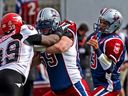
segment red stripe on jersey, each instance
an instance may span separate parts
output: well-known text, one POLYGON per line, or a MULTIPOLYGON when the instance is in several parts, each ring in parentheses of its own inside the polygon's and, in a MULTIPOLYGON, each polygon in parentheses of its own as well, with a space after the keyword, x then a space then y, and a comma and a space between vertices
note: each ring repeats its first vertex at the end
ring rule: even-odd
POLYGON ((92 96, 90 90, 90 89, 87 83, 84 79, 81 80, 83 87, 84 85, 85 91, 88 95, 88 96, 92 96))
POLYGON ((120 93, 120 91, 116 91, 114 92, 110 92, 104 95, 107 96, 118 96, 120 93))
POLYGON ((93 96, 105 88, 103 86, 99 86, 95 88, 92 92, 92 96, 93 96))

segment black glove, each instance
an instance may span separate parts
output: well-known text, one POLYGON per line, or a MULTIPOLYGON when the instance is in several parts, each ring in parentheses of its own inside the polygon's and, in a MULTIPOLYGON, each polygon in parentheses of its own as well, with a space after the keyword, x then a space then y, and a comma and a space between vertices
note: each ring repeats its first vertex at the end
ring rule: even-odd
POLYGON ((63 37, 66 32, 67 32, 67 28, 62 29, 64 28, 60 27, 57 27, 59 28, 56 28, 56 30, 54 30, 53 34, 57 34, 61 39, 62 35, 63 37))
POLYGON ((63 36, 68 36, 66 37, 72 38, 73 36, 73 34, 67 30, 69 29, 67 28, 58 27, 53 33, 53 34, 57 34, 60 38, 63 36))

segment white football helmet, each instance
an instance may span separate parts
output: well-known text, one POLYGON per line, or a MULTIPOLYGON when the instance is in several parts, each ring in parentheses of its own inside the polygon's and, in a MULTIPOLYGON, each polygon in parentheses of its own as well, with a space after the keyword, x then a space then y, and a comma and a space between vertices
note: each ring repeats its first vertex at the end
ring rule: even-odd
MULTIPOLYGON (((120 28, 122 24, 123 18, 120 12, 114 9, 109 8, 105 8, 100 11, 100 15, 98 20, 98 24, 97 24, 99 28, 100 21, 101 19, 106 21, 110 24, 109 25, 105 30, 104 33, 112 33, 119 29, 120 28)), ((98 27, 97 29, 99 29, 98 27)))
MULTIPOLYGON (((36 22, 37 22, 36 26, 37 30, 40 30, 49 28, 53 30, 54 30, 59 26, 60 20, 60 15, 57 10, 56 10, 52 8, 46 7, 48 8, 45 8, 39 11, 39 13, 38 13, 36 22)), ((47 33, 42 33, 45 34, 49 34, 47 33)))

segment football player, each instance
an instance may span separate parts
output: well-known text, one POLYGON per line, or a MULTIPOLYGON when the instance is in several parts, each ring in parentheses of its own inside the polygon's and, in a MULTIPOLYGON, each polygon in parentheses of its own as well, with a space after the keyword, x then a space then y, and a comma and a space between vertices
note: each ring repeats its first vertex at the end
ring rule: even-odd
POLYGON ((34 26, 36 21, 36 19, 39 9, 39 5, 38 0, 16 0, 16 13, 21 15, 22 19, 28 24, 30 24, 34 26))
POLYGON ((95 32, 91 34, 88 38, 88 40, 87 44, 93 47, 93 50, 91 58, 91 68, 93 80, 94 86, 94 90, 92 91, 92 95, 95 96, 117 96, 120 92, 121 86, 119 76, 119 71, 120 67, 124 60, 125 52, 125 48, 124 44, 122 40, 117 33, 122 23, 122 16, 120 12, 114 9, 110 8, 103 8, 105 9, 101 10, 100 15, 98 19, 98 23, 94 25, 95 32))
POLYGON ((56 33, 56 34, 60 34, 60 40, 56 43, 49 47, 47 47, 45 52, 41 52, 41 61, 46 67, 48 74, 49 79, 50 81, 51 91, 50 91, 42 96, 90 96, 90 91, 86 82, 83 78, 81 72, 82 74, 79 62, 78 48, 77 44, 77 40, 76 25, 74 22, 66 20, 62 22, 61 23, 60 16, 60 15, 57 10, 48 7, 39 11, 37 18, 37 22, 36 27, 38 31, 42 34, 46 36, 56 33), (56 32, 56 29, 60 29, 64 30, 64 33, 63 36, 61 32, 56 32))
POLYGON ((0 96, 21 96, 20 90, 21 88, 25 83, 28 76, 29 71, 32 59, 34 54, 33 47, 34 46, 29 46, 24 43, 23 42, 27 36, 39 33, 31 26, 29 25, 23 25, 22 18, 18 14, 14 13, 9 13, 5 15, 4 15, 1 21, 1 25, 2 31, 0 34, 1 35, 0 42, 0 96))
MULTIPOLYGON (((36 31, 35 28, 30 25, 23 24, 23 20, 22 20, 21 16, 15 13, 6 13, 1 20, 1 26, 2 30, 0 33, 1 38, 0 39, 0 96, 19 96, 21 95, 20 91, 22 85, 23 86, 26 82, 32 61, 34 54, 34 48, 33 46, 27 44, 26 40, 30 41, 35 44, 43 44, 47 46, 51 45, 61 39, 60 38, 61 34, 58 33, 64 33, 60 31, 48 36, 43 36, 36 31), (27 40, 29 36, 31 39, 27 40), (32 39, 33 39, 33 41, 31 40, 32 39), (45 43, 48 42, 47 44, 45 43)), ((35 48, 35 49, 39 49, 37 48, 35 48)))

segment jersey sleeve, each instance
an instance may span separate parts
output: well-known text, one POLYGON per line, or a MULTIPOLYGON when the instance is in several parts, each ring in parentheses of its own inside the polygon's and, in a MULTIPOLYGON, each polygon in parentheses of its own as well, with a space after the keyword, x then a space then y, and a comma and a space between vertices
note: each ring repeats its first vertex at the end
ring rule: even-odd
POLYGON ((33 35, 38 34, 37 30, 32 26, 30 25, 23 25, 21 28, 21 32, 20 33, 22 36, 23 37, 22 40, 24 43, 24 39, 25 40, 29 37, 33 35))
POLYGON ((123 41, 119 38, 111 38, 107 40, 106 40, 104 44, 104 49, 103 49, 106 56, 112 60, 113 60, 113 61, 115 64, 118 60, 119 61, 121 54, 123 53, 124 47, 123 41))
POLYGON ((76 25, 73 21, 69 21, 65 20, 65 21, 60 24, 60 25, 63 29, 66 28, 67 28, 68 35, 69 34, 73 36, 69 36, 74 38, 77 32, 76 29, 76 25))
POLYGON ((39 51, 44 52, 46 49, 46 47, 42 45, 37 45, 40 44, 41 40, 40 38, 42 38, 40 36, 42 35, 38 34, 37 30, 32 26, 30 25, 23 25, 20 33, 21 33, 23 37, 22 40, 23 43, 29 45, 33 45, 34 49, 34 51, 39 51))

